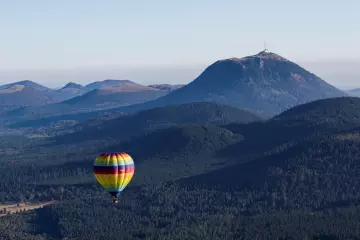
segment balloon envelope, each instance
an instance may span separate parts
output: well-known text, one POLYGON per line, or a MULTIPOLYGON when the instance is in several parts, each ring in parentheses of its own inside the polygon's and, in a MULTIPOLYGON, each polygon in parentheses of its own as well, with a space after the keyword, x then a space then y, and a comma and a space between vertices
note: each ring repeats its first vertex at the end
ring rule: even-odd
POLYGON ((97 180, 102 186, 105 190, 109 192, 112 196, 117 197, 122 190, 126 187, 132 178, 134 174, 134 164, 133 160, 129 154, 125 153, 110 153, 108 154, 101 154, 95 159, 94 164, 93 172, 97 180))

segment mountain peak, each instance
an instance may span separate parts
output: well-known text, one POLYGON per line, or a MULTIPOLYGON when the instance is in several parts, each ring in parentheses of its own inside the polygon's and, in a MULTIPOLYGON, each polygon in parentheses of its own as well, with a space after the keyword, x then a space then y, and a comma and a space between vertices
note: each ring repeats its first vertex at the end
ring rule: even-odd
POLYGON ((33 81, 29 80, 21 80, 23 81, 19 81, 15 83, 25 85, 30 84, 38 84, 33 81))
POLYGON ((275 53, 271 52, 267 50, 264 50, 262 51, 255 55, 254 55, 250 57, 255 57, 265 59, 270 59, 282 61, 290 61, 285 58, 275 53))
POLYGON ((79 84, 72 82, 70 82, 66 84, 62 89, 70 88, 74 88, 79 89, 83 88, 83 86, 79 84))
POLYGON ((238 63, 247 61, 248 60, 256 58, 264 60, 267 59, 275 60, 280 61, 284 61, 289 62, 289 60, 275 53, 271 52, 267 50, 263 50, 257 54, 240 58, 236 58, 236 57, 225 59, 218 61, 219 62, 238 62, 238 63))
POLYGON ((293 106, 319 99, 345 96, 346 94, 305 69, 277 54, 264 50, 254 55, 241 58, 230 58, 217 61, 208 67, 193 81, 188 84, 184 87, 172 92, 165 96, 142 105, 123 107, 120 111, 137 111, 141 109, 170 104, 177 104, 187 102, 210 101, 228 105, 252 111, 265 118, 275 115, 293 106))
POLYGON ((85 86, 86 89, 91 90, 106 88, 110 87, 119 86, 123 84, 135 84, 135 83, 129 80, 121 80, 109 79, 105 79, 107 80, 100 81, 96 81, 89 84, 85 86))
POLYGON ((47 91, 50 89, 37 83, 33 81, 29 80, 23 80, 21 81, 15 82, 7 84, 0 86, 0 89, 7 89, 12 87, 16 85, 23 85, 23 86, 32 88, 38 91, 47 91))
POLYGON ((126 80, 107 79, 106 79, 102 81, 98 81, 94 83, 98 83, 111 84, 133 84, 135 83, 129 80, 124 79, 126 80))

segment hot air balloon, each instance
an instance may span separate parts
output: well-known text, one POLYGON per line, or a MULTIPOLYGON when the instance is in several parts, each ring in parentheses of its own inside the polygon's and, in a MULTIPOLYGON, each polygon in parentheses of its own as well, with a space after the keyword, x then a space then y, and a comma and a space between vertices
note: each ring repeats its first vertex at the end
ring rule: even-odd
POLYGON ((114 204, 118 204, 118 196, 122 190, 126 187, 132 178, 134 174, 134 164, 133 160, 129 154, 121 152, 123 153, 115 153, 101 154, 95 159, 94 164, 93 172, 97 180, 102 186, 107 191, 113 196, 113 200, 114 204))

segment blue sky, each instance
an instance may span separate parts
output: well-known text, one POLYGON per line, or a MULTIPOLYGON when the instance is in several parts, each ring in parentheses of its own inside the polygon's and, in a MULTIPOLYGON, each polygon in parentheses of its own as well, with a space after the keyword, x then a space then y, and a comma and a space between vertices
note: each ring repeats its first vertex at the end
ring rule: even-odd
POLYGON ((208 65, 219 59, 234 57, 241 57, 258 53, 266 40, 269 49, 291 60, 302 64, 331 83, 355 86, 360 78, 360 28, 360 1, 356 0, 304 0, 300 1, 288 0, 259 0, 255 1, 231 0, 216 1, 212 0, 151 0, 134 0, 130 1, 114 0, 63 0, 59 1, 41 0, 0 0, 0 83, 24 79, 32 79, 50 86, 60 85, 68 81, 76 81, 82 83, 106 78, 129 79, 142 83, 163 82, 190 82, 208 65), (347 62, 358 67, 349 71, 347 62), (332 68, 338 66, 338 70, 332 68))

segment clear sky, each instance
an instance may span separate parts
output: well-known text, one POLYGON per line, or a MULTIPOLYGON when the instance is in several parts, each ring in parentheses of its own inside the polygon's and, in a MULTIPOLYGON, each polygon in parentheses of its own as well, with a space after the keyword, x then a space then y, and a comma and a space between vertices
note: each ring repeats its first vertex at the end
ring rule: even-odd
POLYGON ((268 42, 268 49, 305 66, 316 74, 333 84, 345 86, 360 86, 360 0, 252 0, 133 0, 129 1, 115 0, 0 0, 0 83, 15 81, 25 79, 31 79, 49 86, 56 86, 71 81, 82 83, 109 78, 128 79, 142 83, 164 82, 175 83, 192 81, 208 65, 219 59, 252 55, 262 50, 264 41, 268 42), (348 69, 347 62, 356 67, 348 69))

